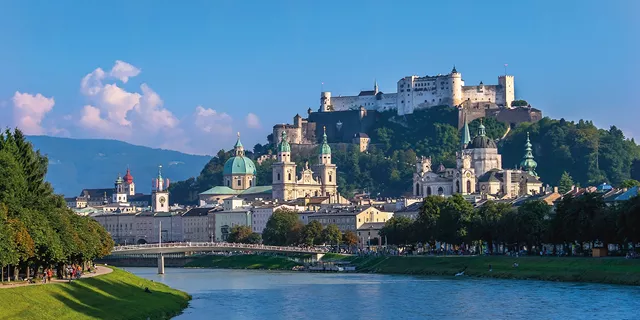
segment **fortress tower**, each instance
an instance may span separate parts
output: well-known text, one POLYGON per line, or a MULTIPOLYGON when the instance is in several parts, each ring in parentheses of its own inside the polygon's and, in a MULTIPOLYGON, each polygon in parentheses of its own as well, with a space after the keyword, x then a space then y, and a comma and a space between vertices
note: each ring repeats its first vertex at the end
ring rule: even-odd
POLYGON ((503 87, 504 92, 504 96, 499 98, 504 98, 504 105, 507 107, 511 107, 511 103, 515 100, 514 76, 510 75, 502 75, 504 76, 499 76, 498 79, 499 85, 503 87))
POLYGON ((320 112, 325 112, 334 111, 330 109, 331 103, 331 92, 321 92, 321 97, 320 99, 321 103, 320 108, 320 112))

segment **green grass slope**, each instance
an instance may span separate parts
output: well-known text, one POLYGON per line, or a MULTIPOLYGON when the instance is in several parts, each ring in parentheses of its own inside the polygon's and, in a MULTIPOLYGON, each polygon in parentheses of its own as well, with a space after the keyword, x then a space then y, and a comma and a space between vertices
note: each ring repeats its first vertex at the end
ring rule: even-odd
POLYGON ((498 256, 488 257, 464 257, 451 256, 447 257, 355 257, 350 259, 359 271, 393 274, 438 275, 452 276, 466 268, 465 275, 470 276, 516 279, 532 279, 554 281, 588 282, 633 285, 640 285, 640 260, 629 260, 621 258, 590 258, 522 257, 518 258, 498 256), (514 262, 519 263, 518 267, 513 266, 514 262), (492 271, 488 271, 491 264, 492 271))
POLYGON ((290 270, 299 264, 284 257, 278 256, 254 255, 242 255, 226 256, 212 255, 210 256, 204 256, 185 265, 188 268, 210 268, 233 269, 255 269, 278 270, 290 270))
POLYGON ((0 289, 0 319, 144 319, 168 319, 177 314, 187 307, 190 296, 183 292, 171 288, 163 284, 140 278, 130 273, 114 268, 114 272, 96 277, 83 279, 66 284, 52 284, 0 289), (152 293, 147 293, 143 290, 147 286, 152 293))

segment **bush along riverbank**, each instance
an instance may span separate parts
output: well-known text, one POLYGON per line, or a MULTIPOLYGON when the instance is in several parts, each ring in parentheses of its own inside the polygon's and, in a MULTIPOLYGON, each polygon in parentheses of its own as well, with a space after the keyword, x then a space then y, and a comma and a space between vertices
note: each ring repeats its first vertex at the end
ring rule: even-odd
POLYGON ((188 306, 188 302, 191 298, 188 294, 171 288, 163 284, 138 277, 132 274, 114 267, 111 273, 91 278, 76 280, 70 283, 57 283, 0 289, 0 319, 154 319, 168 319, 180 313, 188 306), (147 287, 149 292, 145 291, 147 287))
POLYGON ((403 257, 397 256, 375 257, 340 256, 333 255, 324 257, 323 261, 332 261, 336 260, 348 262, 355 266, 358 272, 366 272, 390 274, 431 275, 453 276, 464 270, 464 276, 501 278, 506 279, 530 279, 552 281, 586 282, 631 285, 640 285, 640 260, 635 259, 613 258, 529 257, 483 256, 446 256, 434 257, 415 256, 403 257))
POLYGON ((302 263, 298 263, 286 257, 271 255, 233 255, 229 256, 219 255, 211 255, 203 256, 186 264, 185 268, 210 268, 233 269, 251 269, 274 270, 290 270, 297 266, 302 265, 302 263))

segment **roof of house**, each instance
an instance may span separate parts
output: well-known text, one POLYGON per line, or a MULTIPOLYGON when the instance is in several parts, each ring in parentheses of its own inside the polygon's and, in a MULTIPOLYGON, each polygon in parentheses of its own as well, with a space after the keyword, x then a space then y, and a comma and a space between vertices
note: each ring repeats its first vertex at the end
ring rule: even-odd
POLYGON ((111 188, 99 188, 97 189, 83 189, 80 194, 79 197, 84 197, 88 196, 90 198, 94 198, 94 199, 98 198, 100 199, 104 198, 106 192, 106 196, 110 198, 113 194, 115 189, 111 188))
POLYGON ((420 209, 422 205, 422 202, 416 202, 399 210, 395 211, 396 212, 418 212, 420 209))
POLYGON ((369 223, 365 223, 356 230, 368 230, 372 229, 374 230, 378 230, 382 229, 383 226, 384 228, 385 222, 371 222, 369 223))
POLYGON ((359 94, 359 96, 372 96, 376 94, 377 93, 373 90, 369 90, 365 91, 361 91, 359 94))
MULTIPOLYGON (((504 182, 505 178, 504 177, 506 170, 492 169, 482 175, 478 178, 478 182, 504 182)), ((541 182, 538 179, 538 178, 524 171, 516 170, 512 170, 514 171, 510 171, 511 175, 511 183, 518 183, 525 179, 526 182, 537 183, 541 182)))
POLYGON ((267 193, 272 193, 272 186, 257 186, 251 187, 245 190, 235 190, 225 186, 216 186, 199 194, 201 195, 245 195, 267 193))
POLYGON ((196 207, 198 208, 193 208, 188 211, 181 216, 186 217, 192 217, 207 216, 208 213, 214 209, 210 207, 196 207))

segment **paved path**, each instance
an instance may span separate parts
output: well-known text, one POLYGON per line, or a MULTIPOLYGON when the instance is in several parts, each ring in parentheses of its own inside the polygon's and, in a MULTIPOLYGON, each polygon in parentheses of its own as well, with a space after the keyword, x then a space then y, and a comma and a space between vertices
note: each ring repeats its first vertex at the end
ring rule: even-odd
MULTIPOLYGON (((25 281, 20 281, 4 282, 0 285, 0 289, 12 288, 19 287, 28 286, 45 285, 40 280, 36 280, 36 284, 31 284, 25 281)), ((113 269, 103 266, 96 266, 96 273, 84 273, 80 279, 89 278, 106 274, 111 273, 113 269)), ((67 279, 52 279, 51 282, 45 284, 54 284, 67 283, 70 281, 67 279)))

